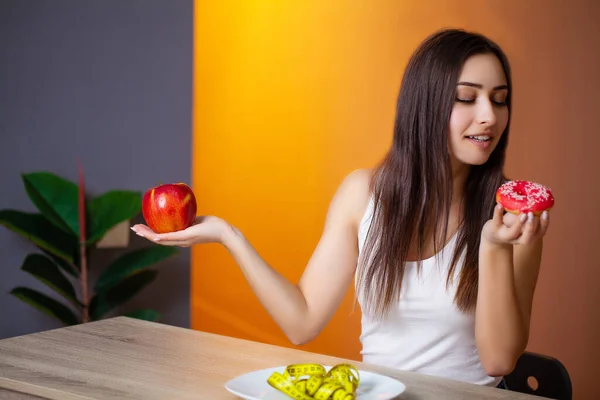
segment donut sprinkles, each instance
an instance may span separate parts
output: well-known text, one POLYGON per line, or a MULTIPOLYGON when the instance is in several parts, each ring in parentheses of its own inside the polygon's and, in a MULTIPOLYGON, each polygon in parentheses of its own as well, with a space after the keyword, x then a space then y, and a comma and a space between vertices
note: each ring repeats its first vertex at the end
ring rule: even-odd
POLYGON ((531 212, 535 215, 540 215, 543 211, 551 209, 554 204, 554 198, 550 189, 538 183, 520 180, 506 182, 497 189, 496 196, 496 201, 503 206, 506 211, 514 214, 527 213, 531 212))

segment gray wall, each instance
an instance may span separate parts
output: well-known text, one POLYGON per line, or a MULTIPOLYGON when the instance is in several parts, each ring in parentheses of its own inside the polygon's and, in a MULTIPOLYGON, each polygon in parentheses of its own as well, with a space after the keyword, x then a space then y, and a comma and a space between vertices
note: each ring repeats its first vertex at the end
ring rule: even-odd
MULTIPOLYGON (((143 191, 157 183, 176 181, 190 182, 193 15, 193 0, 0 0, 0 209, 13 208, 28 211, 36 210, 23 190, 20 173, 46 169, 73 180, 77 178, 76 156, 80 156, 85 170, 87 188, 93 195, 116 188, 143 191)), ((0 338, 60 327, 59 323, 8 294, 15 285, 25 285, 53 295, 45 286, 19 269, 26 254, 36 249, 25 240, 0 225, 0 338)), ((189 250, 182 250, 180 255, 160 264, 158 279, 120 310, 127 311, 138 306, 153 307, 163 313, 163 323, 189 327, 189 250)), ((93 261, 97 270, 119 254, 122 250, 101 250, 93 261)), ((149 244, 132 234, 132 248, 149 244)))

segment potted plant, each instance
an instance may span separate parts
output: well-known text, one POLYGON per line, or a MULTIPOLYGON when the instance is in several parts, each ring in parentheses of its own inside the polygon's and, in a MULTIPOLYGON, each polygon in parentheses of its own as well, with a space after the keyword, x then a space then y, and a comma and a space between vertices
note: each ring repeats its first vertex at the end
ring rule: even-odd
MULTIPOLYGON (((151 266, 176 254, 178 249, 151 244, 144 248, 128 252, 115 260, 102 271, 95 282, 90 282, 88 275, 90 268, 90 253, 96 249, 98 243, 115 225, 133 218, 141 212, 141 193, 124 190, 112 190, 93 198, 86 195, 82 169, 79 165, 79 181, 75 183, 49 172, 34 172, 21 175, 28 196, 37 209, 37 214, 10 209, 0 210, 0 224, 32 242, 39 251, 27 255, 20 268, 45 284, 65 299, 66 303, 54 299, 38 291, 22 286, 13 288, 10 293, 28 304, 68 325, 78 324, 101 319, 117 307, 129 300, 156 278, 157 272, 151 266)), ((154 309, 140 309, 125 315, 137 318, 156 321, 161 317, 154 309)))

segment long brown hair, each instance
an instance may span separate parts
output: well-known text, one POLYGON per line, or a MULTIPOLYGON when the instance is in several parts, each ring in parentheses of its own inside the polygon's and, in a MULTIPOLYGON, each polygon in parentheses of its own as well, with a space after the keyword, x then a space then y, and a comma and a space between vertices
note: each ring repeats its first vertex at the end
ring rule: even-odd
POLYGON ((477 296, 478 278, 478 252, 482 227, 492 217, 495 204, 495 190, 504 182, 503 169, 509 129, 512 85, 509 64, 505 55, 498 45, 482 35, 455 29, 445 29, 430 36, 421 44, 410 59, 404 74, 398 98, 392 146, 374 173, 371 185, 375 203, 372 222, 369 228, 357 279, 357 290, 364 294, 365 306, 377 316, 383 316, 395 300, 399 301, 406 260, 412 243, 416 245, 417 254, 422 254, 426 239, 432 236, 435 255, 444 246, 448 231, 448 219, 452 197, 452 174, 448 143, 448 125, 456 93, 456 84, 462 67, 469 56, 485 53, 495 54, 501 62, 507 80, 508 94, 506 101, 509 111, 509 122, 490 158, 483 165, 471 166, 466 183, 455 249, 446 283, 450 282, 461 255, 466 252, 454 301, 460 311, 465 312, 474 308, 477 296))

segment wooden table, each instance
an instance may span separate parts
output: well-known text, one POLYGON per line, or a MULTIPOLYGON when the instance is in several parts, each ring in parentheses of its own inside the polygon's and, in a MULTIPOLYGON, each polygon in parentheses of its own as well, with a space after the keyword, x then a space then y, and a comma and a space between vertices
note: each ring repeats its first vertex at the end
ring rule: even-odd
POLYGON ((532 399, 540 398, 519 393, 379 367, 363 363, 318 354, 123 317, 118 317, 101 321, 0 340, 0 398, 19 400, 41 398, 67 400, 98 399, 162 399, 174 400, 189 399, 232 400, 238 398, 224 388, 225 383, 236 376, 259 369, 301 362, 315 362, 327 365, 350 362, 360 369, 382 373, 396 378, 406 385, 408 389, 398 399, 407 400, 532 399))

